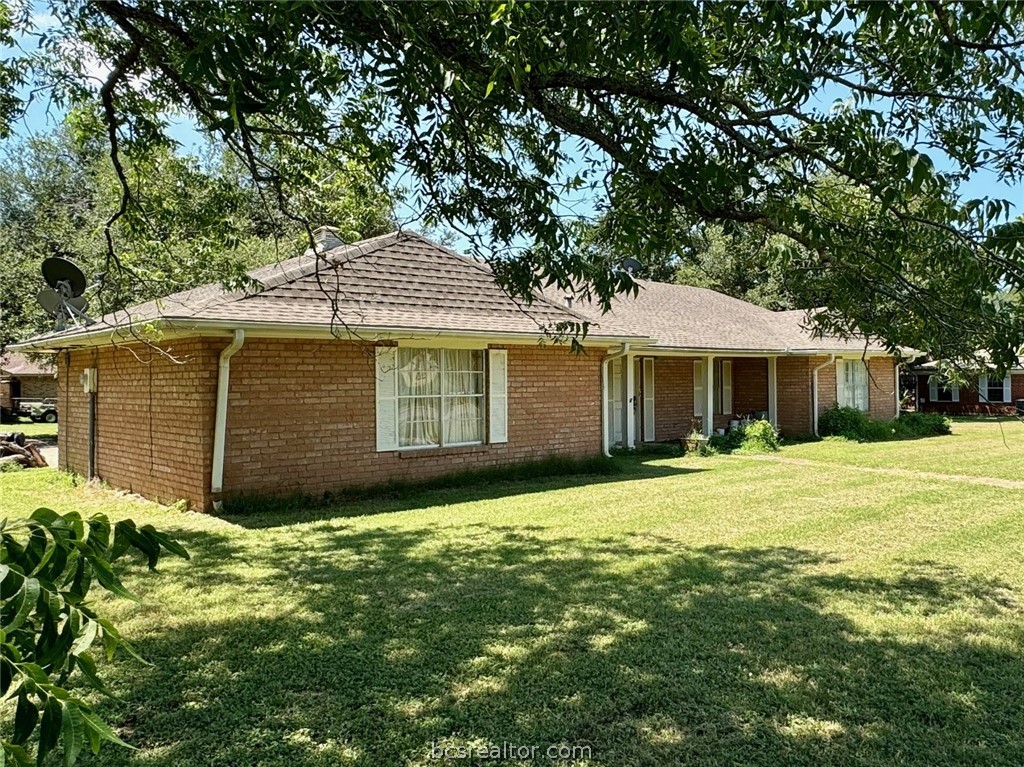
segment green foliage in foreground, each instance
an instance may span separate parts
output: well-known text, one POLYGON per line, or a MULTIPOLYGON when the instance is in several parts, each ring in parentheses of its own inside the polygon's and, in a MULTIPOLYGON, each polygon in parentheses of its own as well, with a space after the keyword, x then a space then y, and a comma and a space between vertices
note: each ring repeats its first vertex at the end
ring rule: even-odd
POLYGON ((826 411, 819 417, 819 434, 823 437, 836 437, 865 442, 873 442, 894 439, 910 439, 920 437, 949 435, 951 432, 950 420, 941 414, 933 413, 906 413, 896 419, 881 421, 871 419, 863 412, 855 408, 837 406, 826 411))
MULTIPOLYGON (((659 766, 862 767, 1018 767, 1024 760, 1024 637, 1020 631, 1024 590, 1022 490, 936 477, 937 473, 1019 479, 1024 427, 1019 421, 955 420, 953 437, 874 443, 829 441, 783 446, 779 455, 811 462, 812 466, 751 456, 618 459, 623 471, 607 477, 574 476, 434 489, 313 509, 219 518, 180 512, 43 469, 5 477, 3 503, 26 513, 41 502, 150 523, 186 542, 192 562, 170 558, 152 575, 142 563, 127 566, 121 577, 146 606, 105 597, 99 604, 152 666, 126 661, 106 669, 103 678, 120 699, 100 699, 94 708, 137 752, 114 747, 80 761, 98 767, 442 767, 430 754, 431 743, 560 743, 591 746, 592 758, 573 767, 659 766), (861 471, 857 464, 929 471, 926 478, 861 471)), ((514 762, 524 767, 565 765, 544 758, 514 762)))
POLYGON ((80 696, 68 690, 67 683, 77 670, 76 685, 111 695, 99 676, 92 648, 99 643, 108 661, 119 648, 139 659, 110 621, 98 614, 88 599, 93 582, 117 597, 136 599, 119 580, 112 565, 130 549, 144 554, 153 570, 165 551, 187 559, 190 555, 172 538, 149 525, 138 527, 130 519, 113 523, 102 513, 85 519, 76 512, 62 514, 40 507, 26 519, 0 520, 0 612, 4 616, 0 630, 0 701, 14 701, 12 736, 0 741, 0 764, 32 765, 27 745, 37 733, 36 760, 40 764, 60 743, 64 765, 72 765, 86 745, 97 754, 103 741, 126 745, 80 696))

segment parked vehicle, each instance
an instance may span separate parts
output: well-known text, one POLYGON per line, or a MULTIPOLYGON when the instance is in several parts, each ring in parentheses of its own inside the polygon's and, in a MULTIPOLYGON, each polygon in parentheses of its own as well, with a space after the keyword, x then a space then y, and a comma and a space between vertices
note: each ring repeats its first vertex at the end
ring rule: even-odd
POLYGON ((15 402, 15 414, 29 418, 34 422, 56 423, 58 421, 57 402, 55 398, 47 398, 43 399, 20 399, 15 402))

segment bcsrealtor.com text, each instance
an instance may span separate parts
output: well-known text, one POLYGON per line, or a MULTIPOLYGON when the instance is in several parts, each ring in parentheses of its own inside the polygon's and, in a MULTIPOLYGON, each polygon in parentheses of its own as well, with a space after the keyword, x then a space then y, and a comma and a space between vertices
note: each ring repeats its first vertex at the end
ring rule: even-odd
POLYGON ((476 745, 432 742, 429 755, 431 760, 458 760, 471 759, 481 761, 485 760, 526 761, 541 758, 564 761, 587 760, 592 759, 592 750, 590 745, 577 745, 555 744, 547 746, 520 744, 505 742, 498 744, 482 744, 476 745))

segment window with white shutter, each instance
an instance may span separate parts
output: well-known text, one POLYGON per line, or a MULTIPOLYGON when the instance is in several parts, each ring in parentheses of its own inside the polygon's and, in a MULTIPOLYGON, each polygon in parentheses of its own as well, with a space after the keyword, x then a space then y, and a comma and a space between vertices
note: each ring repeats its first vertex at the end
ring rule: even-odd
POLYGON ((1011 402, 1011 379, 1009 375, 1001 380, 985 375, 979 377, 979 385, 978 389, 982 404, 988 403, 997 404, 1003 404, 1011 402))
POLYGON ((733 413, 733 393, 732 362, 728 360, 722 360, 720 364, 719 377, 718 375, 719 385, 719 414, 730 415, 733 413))
POLYGON ((508 428, 507 383, 508 373, 507 350, 501 349, 491 349, 488 354, 489 396, 489 443, 504 443, 508 441, 508 428))
POLYGON ((611 360, 609 367, 608 398, 607 405, 610 443, 614 445, 623 443, 623 413, 622 409, 623 395, 623 358, 611 360))
POLYGON ((389 451, 398 448, 397 379, 397 347, 377 347, 375 356, 376 392, 376 442, 378 451, 389 451))
POLYGON ((947 386, 939 380, 938 376, 932 375, 929 379, 929 399, 933 402, 959 402, 959 388, 947 386))
MULTIPOLYGON (((378 451, 478 444, 484 441, 485 410, 484 351, 477 349, 450 349, 403 347, 377 347, 376 352, 376 418, 378 451)), ((505 386, 503 377, 501 387, 491 385, 499 400, 495 405, 505 410, 504 392, 505 386)), ((503 424, 508 420, 506 415, 499 423, 503 424)))
POLYGON ((644 358, 643 363, 643 382, 644 408, 643 431, 643 441, 655 441, 655 412, 654 383, 654 358, 644 358))
POLYGON ((706 406, 704 361, 702 360, 694 360, 693 365, 694 414, 695 417, 703 417, 706 406))

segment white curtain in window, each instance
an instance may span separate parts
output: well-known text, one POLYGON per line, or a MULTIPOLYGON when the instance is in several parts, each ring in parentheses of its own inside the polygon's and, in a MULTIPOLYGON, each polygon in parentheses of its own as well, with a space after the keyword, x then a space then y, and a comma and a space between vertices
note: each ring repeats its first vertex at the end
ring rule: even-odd
POLYGON ((842 385, 839 392, 841 398, 840 405, 858 409, 867 413, 869 406, 868 377, 867 368, 863 360, 845 360, 841 362, 841 368, 838 372, 842 379, 842 385))
POLYGON ((441 402, 441 382, 440 359, 437 350, 427 349, 399 348, 398 374, 399 420, 399 445, 404 447, 440 445, 441 402))
POLYGON ((483 441, 484 422, 483 399, 484 389, 483 354, 482 350, 444 350, 444 443, 451 444, 483 441))

